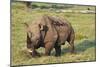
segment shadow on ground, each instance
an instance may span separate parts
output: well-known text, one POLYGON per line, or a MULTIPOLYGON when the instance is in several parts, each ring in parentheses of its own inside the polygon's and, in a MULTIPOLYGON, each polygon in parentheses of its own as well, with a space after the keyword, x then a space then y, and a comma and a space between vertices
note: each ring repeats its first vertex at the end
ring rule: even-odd
MULTIPOLYGON (((92 47, 94 47, 95 49, 96 45, 96 41, 94 40, 89 41, 91 40, 85 40, 77 44, 75 44, 75 52, 78 53, 83 52, 92 47)), ((60 51, 62 51, 62 55, 68 53, 70 53, 70 48, 64 48, 60 51)))
MULTIPOLYGON (((96 41, 95 40, 91 40, 91 41, 90 40, 83 40, 83 41, 77 44, 75 44, 75 51, 76 53, 80 53, 85 51, 90 48, 93 47, 95 48, 96 47, 96 41)), ((61 49, 61 55, 67 54, 66 53, 70 53, 70 48, 69 47, 67 47, 68 46, 68 44, 65 44, 64 46, 67 46, 61 49)), ((29 55, 29 53, 25 50, 22 51, 21 54, 28 56, 30 58, 32 57, 29 55), (27 54, 27 55, 26 54, 27 54)), ((55 50, 52 51, 51 55, 55 55, 55 50)), ((41 53, 41 55, 44 55, 41 53)), ((44 52, 44 50, 43 51, 44 52)), ((63 46, 63 45, 62 46, 63 46)), ((44 49, 44 48, 43 49, 44 49)))

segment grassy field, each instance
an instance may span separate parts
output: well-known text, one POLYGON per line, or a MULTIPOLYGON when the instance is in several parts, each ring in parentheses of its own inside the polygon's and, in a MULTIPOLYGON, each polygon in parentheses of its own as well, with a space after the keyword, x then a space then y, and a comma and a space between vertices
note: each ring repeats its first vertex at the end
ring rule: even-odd
MULTIPOLYGON (((57 63, 74 62, 92 61, 94 61, 96 60, 95 50, 96 48, 95 33, 95 14, 89 14, 73 13, 59 13, 47 11, 37 10, 39 11, 33 10, 30 12, 28 12, 24 4, 16 3, 12 4, 12 11, 11 9, 12 13, 11 15, 12 17, 12 21, 11 23, 12 27, 11 32, 12 36, 11 38, 12 42, 11 47, 11 62, 12 64, 10 65, 22 65, 39 64, 46 64, 57 63), (67 42, 66 43, 65 45, 62 45, 62 52, 61 57, 56 57, 54 56, 55 52, 53 48, 51 55, 52 54, 51 56, 44 56, 35 58, 31 58, 33 57, 25 50, 27 49, 26 46, 26 35, 25 26, 21 23, 26 23, 24 22, 30 23, 40 16, 46 14, 62 17, 69 21, 72 25, 75 31, 75 36, 76 34, 75 41, 75 51, 78 53, 74 54, 70 54, 69 50, 69 46, 67 42)), ((39 48, 38 51, 39 52, 42 54, 44 53, 44 48, 39 48)), ((96 7, 91 6, 92 9, 93 7, 93 9, 96 7)), ((85 6, 84 7, 85 9, 85 6)))

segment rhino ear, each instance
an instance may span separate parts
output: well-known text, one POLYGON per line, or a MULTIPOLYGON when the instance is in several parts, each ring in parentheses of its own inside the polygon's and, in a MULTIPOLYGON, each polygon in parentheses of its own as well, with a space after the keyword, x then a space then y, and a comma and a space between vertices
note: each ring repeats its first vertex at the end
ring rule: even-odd
POLYGON ((44 30, 44 25, 40 24, 39 23, 40 31, 44 30))
POLYGON ((43 30, 43 24, 40 28, 40 30, 43 30))
POLYGON ((26 23, 22 23, 28 28, 30 26, 26 23))
POLYGON ((40 24, 39 23, 40 30, 44 30, 44 28, 46 25, 46 20, 45 22, 46 19, 44 15, 41 19, 40 24))
POLYGON ((27 33, 29 29, 29 25, 26 23, 21 23, 24 24, 25 28, 25 30, 27 33))

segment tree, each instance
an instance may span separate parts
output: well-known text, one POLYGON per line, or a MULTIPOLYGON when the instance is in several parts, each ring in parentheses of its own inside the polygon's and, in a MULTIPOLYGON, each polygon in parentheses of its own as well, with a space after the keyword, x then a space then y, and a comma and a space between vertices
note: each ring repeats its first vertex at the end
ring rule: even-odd
POLYGON ((27 10, 28 11, 30 12, 32 9, 32 5, 31 4, 32 2, 27 1, 23 2, 25 3, 27 10))
POLYGON ((26 7, 28 8, 32 8, 31 2, 26 1, 28 2, 26 2, 26 7))

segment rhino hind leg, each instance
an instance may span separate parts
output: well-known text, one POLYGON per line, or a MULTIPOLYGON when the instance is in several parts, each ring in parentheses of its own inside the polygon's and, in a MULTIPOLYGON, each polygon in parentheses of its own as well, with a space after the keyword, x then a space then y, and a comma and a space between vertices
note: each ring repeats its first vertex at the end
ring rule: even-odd
POLYGON ((55 49, 56 54, 55 55, 56 57, 61 56, 61 46, 60 46, 56 44, 57 46, 54 47, 55 49))

